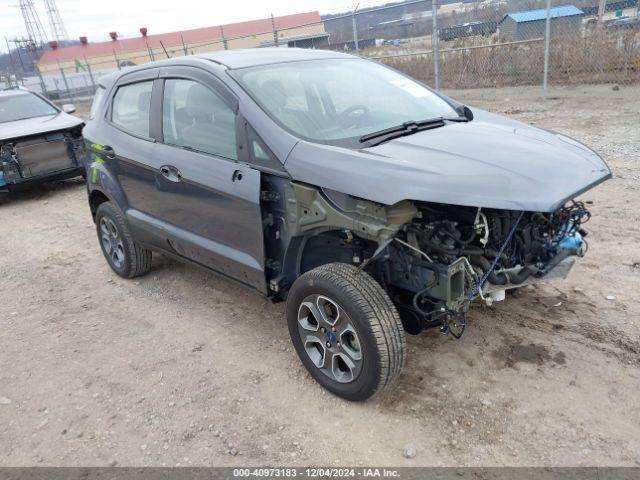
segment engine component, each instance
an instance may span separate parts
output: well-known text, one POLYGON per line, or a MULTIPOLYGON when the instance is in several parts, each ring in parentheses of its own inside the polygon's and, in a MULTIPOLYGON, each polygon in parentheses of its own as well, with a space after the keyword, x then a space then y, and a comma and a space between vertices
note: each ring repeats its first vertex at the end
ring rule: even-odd
POLYGON ((568 257, 574 255, 583 256, 587 246, 582 225, 591 217, 583 202, 572 201, 553 213, 542 213, 461 207, 436 204, 416 204, 420 212, 411 223, 405 225, 387 248, 384 277, 385 284, 397 290, 396 301, 406 329, 414 334, 425 328, 439 326, 443 332, 454 334, 453 324, 460 336, 464 330, 465 315, 473 298, 480 296, 489 304, 504 299, 505 290, 522 284, 532 277, 542 277, 568 257), (490 292, 482 292, 485 281, 490 292))

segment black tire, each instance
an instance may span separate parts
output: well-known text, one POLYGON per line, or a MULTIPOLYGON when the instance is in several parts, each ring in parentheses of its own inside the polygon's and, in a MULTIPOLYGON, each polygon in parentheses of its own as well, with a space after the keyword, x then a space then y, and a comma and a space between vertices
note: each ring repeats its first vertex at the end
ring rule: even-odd
POLYGON ((316 381, 333 394, 351 401, 363 401, 391 386, 398 377, 405 362, 406 341, 400 317, 389 296, 371 276, 351 265, 340 263, 331 263, 314 269, 300 276, 291 287, 287 300, 287 319, 292 342, 303 364, 316 381), (334 327, 324 321, 335 318, 334 327), (352 336, 351 325, 356 332, 352 336), (314 318, 319 313, 320 320, 314 318), (326 333, 321 330, 325 326, 326 333), (360 360, 356 360, 359 352, 360 360))
POLYGON ((138 245, 134 240, 127 226, 122 213, 109 202, 101 203, 96 211, 95 220, 98 238, 102 252, 113 271, 123 278, 133 278, 147 273, 151 269, 152 252, 138 245), (112 226, 116 229, 116 237, 111 236, 111 245, 106 241, 104 228, 112 226), (109 247, 113 248, 116 243, 118 247, 116 253, 107 251, 109 247))

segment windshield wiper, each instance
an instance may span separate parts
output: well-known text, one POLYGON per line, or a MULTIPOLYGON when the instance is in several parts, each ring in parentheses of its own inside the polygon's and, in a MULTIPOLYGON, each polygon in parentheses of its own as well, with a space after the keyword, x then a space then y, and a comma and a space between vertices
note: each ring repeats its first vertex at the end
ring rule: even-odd
POLYGON ((417 121, 408 121, 396 126, 370 133, 362 136, 359 140, 361 144, 377 138, 380 139, 369 146, 374 146, 392 139, 413 134, 417 132, 444 126, 447 121, 456 122, 468 122, 468 118, 461 116, 459 117, 440 117, 417 121))

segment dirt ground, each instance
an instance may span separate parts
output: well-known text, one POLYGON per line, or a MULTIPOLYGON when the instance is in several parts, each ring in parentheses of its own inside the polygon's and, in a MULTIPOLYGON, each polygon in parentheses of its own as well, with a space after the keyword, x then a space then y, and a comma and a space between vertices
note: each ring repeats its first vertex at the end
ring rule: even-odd
POLYGON ((564 282, 525 289, 492 308, 475 307, 461 341, 432 331, 408 339, 408 362, 395 391, 363 404, 347 403, 324 392, 304 370, 290 344, 282 304, 274 304, 200 270, 155 255, 152 273, 135 281, 122 280, 110 271, 100 252, 81 180, 66 181, 0 200, 0 466, 53 465, 427 465, 491 466, 496 465, 640 465, 640 300, 640 86, 554 87, 550 98, 543 100, 537 87, 445 92, 469 104, 574 136, 600 152, 614 171, 615 178, 581 197, 593 202, 588 254, 564 282), (418 453, 412 460, 403 457, 403 447, 413 443, 418 453))

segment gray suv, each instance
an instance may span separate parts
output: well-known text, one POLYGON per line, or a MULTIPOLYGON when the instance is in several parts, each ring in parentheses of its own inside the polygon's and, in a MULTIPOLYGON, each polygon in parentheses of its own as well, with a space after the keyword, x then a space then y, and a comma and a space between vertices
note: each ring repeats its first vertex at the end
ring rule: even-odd
POLYGON ((391 68, 360 58, 335 52, 292 49, 257 49, 220 52, 153 63, 103 77, 85 130, 89 202, 102 251, 113 271, 128 279, 148 272, 154 251, 209 269, 276 301, 287 300, 287 322, 295 350, 310 373, 324 388, 348 400, 363 400, 393 384, 405 362, 405 331, 414 334, 434 326, 459 338, 464 330, 470 303, 476 299, 489 303, 504 299, 506 290, 532 283, 566 276, 575 259, 586 252, 584 223, 591 214, 575 197, 612 176, 601 157, 576 140, 459 104, 391 68))

